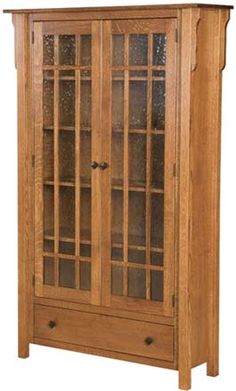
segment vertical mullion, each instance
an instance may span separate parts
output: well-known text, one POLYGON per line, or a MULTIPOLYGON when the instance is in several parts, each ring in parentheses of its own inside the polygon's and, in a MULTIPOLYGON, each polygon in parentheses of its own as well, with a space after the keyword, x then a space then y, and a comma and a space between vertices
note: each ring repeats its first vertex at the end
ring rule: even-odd
POLYGON ((129 70, 127 69, 129 64, 129 57, 128 53, 129 45, 129 35, 125 33, 125 40, 124 63, 125 67, 124 74, 124 202, 124 247, 124 257, 123 280, 123 295, 127 296, 128 287, 127 274, 128 252, 128 219, 129 185, 129 155, 128 151, 129 135, 129 70))
MULTIPOLYGON (((147 123, 146 146, 146 264, 150 264, 150 236, 151 204, 151 194, 150 190, 151 184, 151 148, 152 126, 152 67, 151 69, 152 63, 152 54, 153 50, 152 39, 152 35, 150 32, 148 35, 148 66, 147 95, 148 93, 147 102, 147 123)), ((146 267, 146 299, 150 301, 150 270, 146 267)))
MULTIPOLYGON (((59 282, 59 260, 58 256, 59 250, 59 70, 55 68, 54 75, 54 241, 55 263, 55 285, 58 286, 59 282)), ((55 65, 59 65, 59 36, 55 34, 54 41, 54 51, 55 65)))
MULTIPOLYGON (((79 259, 80 255, 80 184, 80 135, 81 137, 80 130, 80 69, 76 69, 75 72, 75 201, 76 199, 75 206, 75 255, 76 259, 75 263, 76 283, 76 289, 79 289, 80 285, 80 263, 79 259)), ((80 65, 80 36, 76 34, 76 65, 80 65)))

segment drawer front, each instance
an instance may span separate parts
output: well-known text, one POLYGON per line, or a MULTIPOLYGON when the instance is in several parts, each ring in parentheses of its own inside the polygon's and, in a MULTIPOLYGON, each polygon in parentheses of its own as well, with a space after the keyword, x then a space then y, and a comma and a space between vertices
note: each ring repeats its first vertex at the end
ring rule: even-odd
POLYGON ((84 346, 131 354, 168 361, 173 361, 174 328, 171 326, 163 325, 140 321, 126 319, 110 316, 87 313, 78 311, 35 305, 35 313, 34 336, 39 338, 43 338, 84 346))

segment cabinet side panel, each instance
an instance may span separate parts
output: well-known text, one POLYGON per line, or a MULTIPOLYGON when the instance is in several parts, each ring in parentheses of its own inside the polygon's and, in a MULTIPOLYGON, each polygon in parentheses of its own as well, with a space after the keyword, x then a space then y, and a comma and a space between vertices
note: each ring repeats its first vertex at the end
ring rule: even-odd
POLYGON ((31 268, 31 247, 32 207, 32 178, 31 155, 30 118, 30 90, 29 39, 29 23, 27 15, 15 15, 14 20, 16 43, 16 60, 18 83, 18 306, 19 318, 18 327, 19 349, 19 357, 26 358, 29 354, 29 345, 32 326, 31 311, 31 283, 32 279, 31 268))
POLYGON ((190 299, 191 305, 191 335, 192 367, 208 361, 209 351, 208 347, 214 337, 215 357, 218 361, 218 299, 219 289, 218 285, 219 273, 218 259, 219 255, 219 191, 220 169, 220 128, 221 106, 221 70, 222 34, 222 15, 226 12, 228 16, 228 11, 201 9, 201 17, 198 29, 197 68, 192 74, 191 123, 190 157, 191 171, 191 199, 192 209, 190 229, 191 241, 190 299))

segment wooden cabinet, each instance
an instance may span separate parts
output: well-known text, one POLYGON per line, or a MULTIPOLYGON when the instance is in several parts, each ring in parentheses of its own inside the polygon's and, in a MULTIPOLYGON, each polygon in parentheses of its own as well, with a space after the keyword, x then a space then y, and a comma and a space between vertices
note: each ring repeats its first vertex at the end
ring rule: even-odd
POLYGON ((18 78, 19 184, 19 357, 28 357, 30 343, 59 347, 180 370, 180 389, 191 388, 191 367, 207 362, 207 374, 213 376, 218 375, 218 293, 219 191, 221 76, 225 63, 225 33, 230 7, 186 5, 12 11, 16 34, 16 62, 18 78))

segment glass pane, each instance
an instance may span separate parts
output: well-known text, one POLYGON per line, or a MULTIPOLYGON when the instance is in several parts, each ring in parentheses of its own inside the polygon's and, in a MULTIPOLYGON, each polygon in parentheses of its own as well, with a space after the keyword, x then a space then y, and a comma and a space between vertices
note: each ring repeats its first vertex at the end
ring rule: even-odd
POLYGON ((91 266, 90 262, 80 262, 80 289, 85 290, 91 290, 91 266))
POLYGON ((60 241, 59 244, 59 253, 63 254, 74 255, 75 255, 75 243, 70 242, 66 242, 60 241))
POLYGON ((46 285, 53 285, 55 284, 54 275, 54 258, 48 257, 44 257, 43 274, 43 284, 46 285))
POLYGON ((111 237, 112 247, 115 243, 122 244, 123 244, 123 192, 118 190, 112 190, 111 211, 111 237))
POLYGON ((59 286, 69 288, 75 288, 75 261, 71 260, 66 260, 60 259, 59 262, 59 286))
POLYGON ((59 71, 59 78, 67 77, 74 78, 75 78, 75 71, 73 70, 63 70, 59 71))
POLYGON ((75 35, 60 35, 59 38, 59 64, 64 65, 74 65, 75 63, 75 35))
POLYGON ((80 48, 80 65, 85 66, 91 65, 91 35, 81 35, 80 48))
POLYGON ((81 244, 80 247, 80 255, 84 257, 91 257, 91 245, 83 244, 81 244))
POLYGON ((82 132, 80 135, 80 174, 81 182, 84 184, 90 184, 91 182, 91 133, 86 132, 82 132))
POLYGON ((81 239, 86 240, 91 240, 91 189, 87 188, 81 188, 80 212, 80 226, 81 232, 80 230, 81 239))
POLYGON ((54 252, 54 241, 52 240, 44 240, 44 251, 47 252, 54 252))
POLYGON ((134 263, 138 263, 142 264, 146 263, 146 253, 145 251, 130 249, 128 251, 128 261, 134 263))
POLYGON ((151 300, 159 301, 163 301, 163 272, 161 271, 151 271, 151 300))
POLYGON ((81 83, 81 89, 80 108, 80 124, 82 129, 91 129, 91 81, 87 80, 82 80, 81 83))
POLYGON ((115 78, 124 79, 124 71, 118 71, 120 70, 116 71, 112 71, 112 78, 115 78))
POLYGON ((154 78, 155 77, 158 77, 165 78, 165 71, 161 70, 153 70, 152 74, 154 78))
POLYGON ((165 128, 165 81, 163 80, 159 80, 157 81, 153 81, 152 86, 152 92, 153 96, 152 101, 152 127, 155 129, 164 130, 165 128))
POLYGON ((136 71, 130 71, 129 73, 130 77, 147 77, 147 71, 143 70, 139 71, 140 70, 136 71))
POLYGON ((74 132, 64 131, 60 131, 59 136, 59 175, 60 181, 74 182, 75 180, 75 134, 74 132))
POLYGON ((113 79, 112 84, 112 129, 123 130, 124 128, 124 82, 122 81, 114 81, 113 79))
POLYGON ((128 268, 128 296, 133 297, 142 298, 146 299, 146 272, 144 269, 128 268))
POLYGON ((59 113, 60 111, 59 119, 59 123, 61 127, 69 126, 70 127, 74 127, 75 125, 75 81, 71 80, 60 80, 59 85, 59 113))
POLYGON ((148 44, 148 35, 146 34, 130 34, 129 37, 129 65, 147 65, 148 44))
POLYGON ((43 174, 44 180, 53 180, 54 178, 54 154, 53 131, 49 130, 48 131, 44 130, 43 135, 43 174))
POLYGON ((152 194, 151 197, 151 245, 152 247, 156 247, 163 248, 164 225, 164 195, 162 194, 152 194))
POLYGON ((54 235, 54 187, 52 186, 44 186, 44 196, 43 194, 44 202, 44 208, 43 206, 44 214, 44 234, 47 235, 54 235))
POLYGON ((44 80, 43 83, 43 124, 44 128, 48 127, 53 128, 54 116, 54 81, 52 80, 44 80))
POLYGON ((46 65, 53 65, 54 63, 54 36, 52 35, 44 35, 43 38, 43 64, 46 65))
POLYGON ((147 123, 147 82, 143 81, 130 81, 129 84, 129 125, 131 129, 136 129, 134 128, 142 129, 146 129, 147 123))
POLYGON ((129 137, 129 182, 130 186, 145 186, 146 176, 146 135, 138 134, 130 134, 129 137))
POLYGON ((59 192, 59 226, 60 236, 63 237, 71 238, 75 238, 75 189, 71 187, 67 187, 61 186, 59 192))
POLYGON ((119 260, 123 261, 123 248, 118 248, 114 247, 113 249, 112 247, 111 259, 114 260, 119 260))
POLYGON ((114 133, 113 131, 112 136, 112 151, 111 155, 112 161, 111 167, 112 173, 112 185, 123 185, 124 165, 123 167, 124 161, 124 138, 123 134, 119 133, 114 133))
POLYGON ((151 154, 151 186, 154 188, 164 189, 164 139, 164 135, 152 135, 151 154))
POLYGON ((151 264, 154 265, 163 266, 163 253, 153 252, 151 252, 151 264))
POLYGON ((52 70, 44 70, 43 73, 43 78, 46 79, 53 79, 54 77, 54 71, 52 70))
POLYGON ((153 34, 153 65, 165 65, 166 63, 166 34, 164 33, 155 33, 157 34, 153 34))
POLYGON ((123 294, 123 267, 117 266, 113 266, 112 264, 111 271, 111 291, 112 295, 118 295, 122 296, 123 294))
POLYGON ((124 35, 112 35, 112 65, 114 66, 123 65, 124 63, 124 35))
MULTIPOLYGON (((146 245, 146 231, 145 227, 146 227, 145 221, 146 217, 146 194, 141 192, 135 192, 129 191, 129 224, 128 241, 129 245, 146 245)), ((156 220, 155 221, 156 224, 156 220)))

